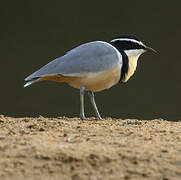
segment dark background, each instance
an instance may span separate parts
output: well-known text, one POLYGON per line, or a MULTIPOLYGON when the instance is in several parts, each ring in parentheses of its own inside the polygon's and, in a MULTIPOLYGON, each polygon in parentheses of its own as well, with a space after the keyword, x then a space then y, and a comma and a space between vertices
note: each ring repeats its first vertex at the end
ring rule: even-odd
MULTIPOLYGON (((79 91, 64 84, 49 82, 38 83, 25 89, 23 88, 24 82, 24 78, 53 59, 62 55, 67 51, 83 43, 96 40, 103 40, 108 41, 117 36, 125 34, 130 34, 138 36, 144 42, 159 52, 158 56, 147 52, 140 57, 138 67, 134 76, 125 84, 119 84, 108 90, 102 92, 96 93, 96 101, 100 112, 103 117, 109 116, 113 117, 146 119, 161 118, 172 120, 176 120, 180 119, 180 100, 181 84, 180 69, 181 65, 180 54, 180 47, 181 17, 180 9, 181 5, 180 1, 110 1, 30 1, 9 1, 1 2, 0 11, 0 75, 1 79, 0 96, 0 113, 5 115, 18 117, 25 116, 36 116, 40 115, 45 116, 79 116, 79 91)), ((88 100, 86 97, 86 114, 90 116, 94 115, 88 100)))

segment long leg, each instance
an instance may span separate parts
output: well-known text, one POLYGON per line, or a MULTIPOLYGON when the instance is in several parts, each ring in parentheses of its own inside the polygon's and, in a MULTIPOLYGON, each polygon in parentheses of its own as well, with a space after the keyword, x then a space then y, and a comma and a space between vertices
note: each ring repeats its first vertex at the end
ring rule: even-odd
POLYGON ((82 119, 86 119, 84 112, 84 95, 85 87, 84 86, 80 88, 80 118, 82 119))
POLYGON ((102 119, 97 108, 94 97, 94 93, 92 92, 88 92, 88 95, 89 97, 94 110, 97 118, 100 119, 102 119))

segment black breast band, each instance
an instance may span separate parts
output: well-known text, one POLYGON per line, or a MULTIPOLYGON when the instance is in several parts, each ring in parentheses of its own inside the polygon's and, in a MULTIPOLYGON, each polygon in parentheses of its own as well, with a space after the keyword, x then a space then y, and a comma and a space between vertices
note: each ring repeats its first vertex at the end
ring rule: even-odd
POLYGON ((122 56, 122 62, 123 62, 121 70, 121 74, 119 82, 122 83, 124 82, 126 74, 128 73, 129 66, 128 57, 124 51, 120 51, 120 52, 122 56))

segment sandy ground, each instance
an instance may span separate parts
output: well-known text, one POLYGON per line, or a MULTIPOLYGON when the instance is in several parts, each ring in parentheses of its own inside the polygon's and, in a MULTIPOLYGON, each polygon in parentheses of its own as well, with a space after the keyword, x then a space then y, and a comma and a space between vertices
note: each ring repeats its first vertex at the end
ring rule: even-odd
POLYGON ((142 120, 128 119, 124 120, 107 118, 101 121, 93 118, 86 120, 81 120, 78 118, 68 118, 64 117, 54 118, 46 118, 42 117, 34 118, 13 118, 0 115, 0 180, 9 180, 33 179, 42 180, 48 179, 57 180, 77 180, 82 179, 89 180, 101 180, 108 179, 112 180, 123 179, 127 180, 130 179, 146 179, 169 180, 181 179, 181 122, 173 122, 160 119, 150 120, 142 120))

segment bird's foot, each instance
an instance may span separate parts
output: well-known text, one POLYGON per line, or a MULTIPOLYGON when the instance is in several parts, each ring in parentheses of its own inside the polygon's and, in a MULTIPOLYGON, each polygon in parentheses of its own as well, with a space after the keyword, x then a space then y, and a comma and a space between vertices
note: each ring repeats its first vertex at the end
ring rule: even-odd
POLYGON ((96 119, 102 120, 104 119, 99 116, 95 118, 98 118, 96 119))
POLYGON ((80 115, 80 119, 85 120, 86 120, 86 119, 85 115, 81 114, 80 115))

